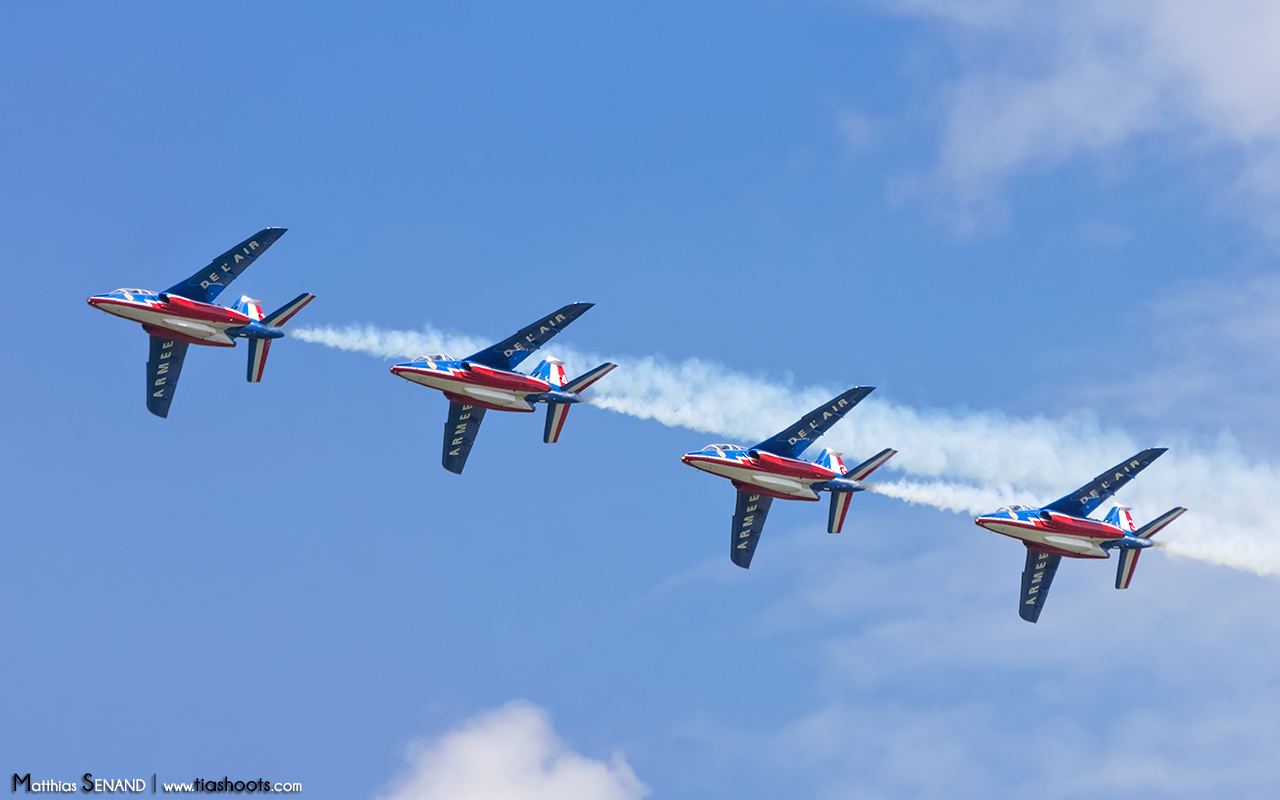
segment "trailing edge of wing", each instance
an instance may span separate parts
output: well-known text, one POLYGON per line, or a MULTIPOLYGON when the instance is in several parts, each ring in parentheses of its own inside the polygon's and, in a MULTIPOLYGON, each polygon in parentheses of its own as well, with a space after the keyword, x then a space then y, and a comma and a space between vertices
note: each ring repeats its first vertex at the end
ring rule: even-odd
POLYGON ((216 258, 207 266, 187 279, 164 291, 201 302, 210 303, 239 275, 286 232, 285 228, 273 227, 263 229, 216 258))
POLYGON ((875 387, 855 387, 810 412, 795 423, 772 437, 757 444, 751 449, 764 451, 789 458, 797 458, 810 444, 824 433, 871 392, 875 387))
POLYGON ((1167 448, 1149 448, 1122 462, 1098 476, 1092 481, 1074 492, 1057 500, 1046 506, 1045 510, 1084 517, 1093 511, 1167 450, 1167 448))
POLYGON ((442 458, 442 463, 445 469, 456 474, 461 474, 473 446, 485 413, 485 409, 450 401, 448 420, 445 425, 442 458))
POLYGON ((773 498, 740 490, 737 493, 737 502, 732 524, 730 557, 734 564, 745 569, 749 568, 773 498))
POLYGON ((1041 612, 1051 584, 1062 557, 1039 552, 1028 547, 1022 582, 1019 610, 1019 615, 1023 620, 1033 623, 1037 622, 1041 612))
POLYGON ((146 404, 149 411, 158 417, 166 418, 175 392, 181 370, 188 348, 188 343, 149 335, 150 353, 147 365, 147 390, 146 404))
POLYGON ((561 330, 592 307, 593 303, 571 303, 520 330, 511 337, 469 356, 465 360, 498 369, 512 370, 533 352, 544 345, 561 330))

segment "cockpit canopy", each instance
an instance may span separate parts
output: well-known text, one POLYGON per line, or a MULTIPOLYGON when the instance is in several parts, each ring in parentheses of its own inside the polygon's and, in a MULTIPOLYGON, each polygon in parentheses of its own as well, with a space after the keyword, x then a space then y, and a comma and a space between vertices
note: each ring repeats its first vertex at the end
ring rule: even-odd
POLYGON ((720 452, 731 451, 737 451, 744 450, 743 446, 732 444, 710 444, 703 448, 705 450, 715 450, 720 452))
POLYGON ((1004 506, 997 510, 997 513, 1004 512, 1014 512, 1032 510, 1032 507, 1019 504, 1012 504, 1007 506, 1004 506))
POLYGON ((420 356, 413 359, 413 363, 425 361, 435 362, 450 361, 454 361, 453 357, 445 354, 430 354, 420 356))
POLYGON ((108 293, 108 295, 112 295, 121 296, 129 300, 133 300, 135 296, 153 294, 149 291, 135 288, 120 288, 108 293))

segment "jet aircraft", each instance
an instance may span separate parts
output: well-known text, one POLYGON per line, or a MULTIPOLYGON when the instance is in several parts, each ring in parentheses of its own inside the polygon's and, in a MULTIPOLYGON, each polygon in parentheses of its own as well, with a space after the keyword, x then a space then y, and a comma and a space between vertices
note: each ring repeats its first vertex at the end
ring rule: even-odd
POLYGON ((618 366, 607 362, 572 381, 567 380, 562 361, 552 358, 545 359, 528 375, 514 369, 532 353, 594 305, 590 303, 571 303, 522 329, 507 339, 460 360, 448 355, 426 355, 390 368, 392 373, 409 381, 442 391, 450 404, 444 435, 442 462, 445 469, 456 474, 461 474, 487 410, 530 413, 538 402, 548 405, 544 432, 544 443, 557 443, 572 404, 582 402, 581 392, 618 366))
POLYGON ((1019 614, 1022 619, 1032 623, 1037 622, 1061 558, 1107 559, 1111 550, 1119 550, 1115 588, 1128 588, 1141 551, 1154 544, 1150 538, 1187 511, 1178 506, 1138 529, 1127 506, 1114 506, 1101 521, 1088 518, 1091 513, 1168 449, 1152 447, 1137 454, 1103 473, 1081 488, 1040 509, 1014 504, 975 519, 976 524, 992 531, 1023 541, 1027 551, 1020 598, 1019 614))
POLYGON ((845 466, 840 453, 825 448, 814 462, 799 459, 804 450, 870 393, 875 387, 855 387, 815 409, 781 432, 749 448, 731 444, 714 444, 680 457, 684 464, 730 480, 737 491, 737 502, 732 524, 730 557, 733 563, 743 568, 749 567, 773 499, 817 501, 822 490, 831 493, 828 523, 828 533, 841 533, 851 494, 865 489, 860 482, 898 452, 887 448, 851 470, 845 466))
POLYGON ((150 357, 147 364, 146 405, 150 413, 163 418, 167 417, 189 344, 234 348, 237 337, 249 340, 247 380, 252 383, 261 381, 271 341, 284 335, 281 327, 316 296, 305 293, 265 317, 258 301, 243 295, 232 308, 213 304, 215 298, 288 229, 266 228, 227 251, 189 278, 161 292, 138 289, 121 289, 87 298, 88 304, 107 313, 140 323, 150 339, 150 357))

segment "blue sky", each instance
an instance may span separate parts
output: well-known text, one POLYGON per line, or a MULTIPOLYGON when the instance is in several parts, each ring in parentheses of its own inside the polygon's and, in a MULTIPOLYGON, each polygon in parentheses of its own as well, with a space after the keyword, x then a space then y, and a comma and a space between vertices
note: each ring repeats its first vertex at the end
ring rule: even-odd
POLYGON ((801 797, 1271 797, 1277 782, 1280 531, 1265 511, 1278 489, 1280 153, 1280 16, 1266 3, 1065 4, 891 0, 876 3, 388 4, 372 10, 296 4, 9 6, 0 12, 0 139, 5 146, 0 225, 10 287, 0 304, 17 337, 6 350, 3 545, 0 770, 42 777, 235 777, 301 781, 308 797, 801 797), (163 289, 266 224, 291 230, 232 287, 275 307, 304 290, 320 296, 290 326, 495 339, 573 299, 598 304, 547 349, 581 373, 594 353, 624 364, 600 384, 601 403, 574 411, 557 446, 541 444, 541 419, 491 413, 462 478, 439 468, 444 399, 391 377, 387 358, 290 338, 274 347, 263 384, 246 384, 242 353, 192 349, 169 420, 143 408, 144 334, 83 305, 84 297, 125 285, 163 289), (852 460, 897 446, 885 493, 857 496, 843 536, 825 535, 825 506, 777 503, 749 573, 724 557, 733 490, 680 464, 679 455, 709 442, 768 435, 820 396, 862 383, 879 389, 831 433, 852 460), (1143 521, 1179 502, 1191 508, 1121 594, 1110 564, 1066 563, 1038 626, 1015 615, 1022 548, 972 525, 970 507, 1006 495, 1048 502, 1140 446, 1173 447, 1124 497, 1143 521))

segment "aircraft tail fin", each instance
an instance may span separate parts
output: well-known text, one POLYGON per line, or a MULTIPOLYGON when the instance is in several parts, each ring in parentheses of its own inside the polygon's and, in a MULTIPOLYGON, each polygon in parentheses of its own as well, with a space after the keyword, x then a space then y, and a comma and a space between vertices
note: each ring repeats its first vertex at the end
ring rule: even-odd
POLYGON ((832 481, 827 488, 831 495, 828 522, 828 533, 835 534, 840 533, 847 514, 850 499, 853 493, 861 490, 855 482, 860 481, 891 458, 897 451, 887 448, 864 462, 852 468, 847 467, 841 458, 843 454, 828 448, 823 450, 815 463, 832 471, 845 480, 832 481))
MULTIPOLYGON (((1141 548, 1120 546, 1115 585, 1116 589, 1125 589, 1129 587, 1141 552, 1141 548)), ((1133 533, 1134 537, 1149 539, 1188 510, 1184 508, 1177 507, 1146 524, 1133 533)))
POLYGON ((849 470, 842 460, 843 453, 828 448, 824 448, 815 461, 817 465, 830 470, 838 475, 844 476, 849 470))
MULTIPOLYGON (((244 304, 246 309, 240 312, 255 317, 250 311, 256 311, 256 319, 266 326, 280 327, 314 299, 315 295, 304 293, 270 314, 263 317, 259 302, 243 296, 235 309, 240 310, 240 304, 244 304)), ((272 339, 266 338, 249 338, 247 373, 246 377, 249 382, 261 382, 272 339)))
POLYGON ((232 307, 233 310, 246 316, 255 321, 260 321, 265 317, 261 307, 260 301, 253 299, 244 294, 232 307))
POLYGON ((541 361, 531 373, 531 377, 537 378, 557 387, 563 387, 568 381, 563 366, 563 361, 550 357, 541 361))
POLYGON ((1115 506, 1108 512, 1103 521, 1108 524, 1114 525, 1128 534, 1136 531, 1136 525, 1131 514, 1131 509, 1125 506, 1115 506))
MULTIPOLYGON (((560 388, 565 393, 576 394, 587 388, 618 366, 607 362, 571 381, 563 382, 564 372, 555 359, 542 362, 533 374, 553 384, 558 369, 561 381, 560 388), (537 374, 544 366, 548 367, 546 376, 537 374)), ((544 433, 544 443, 557 443, 567 417, 571 403, 551 400, 547 402, 548 407, 544 433)))

